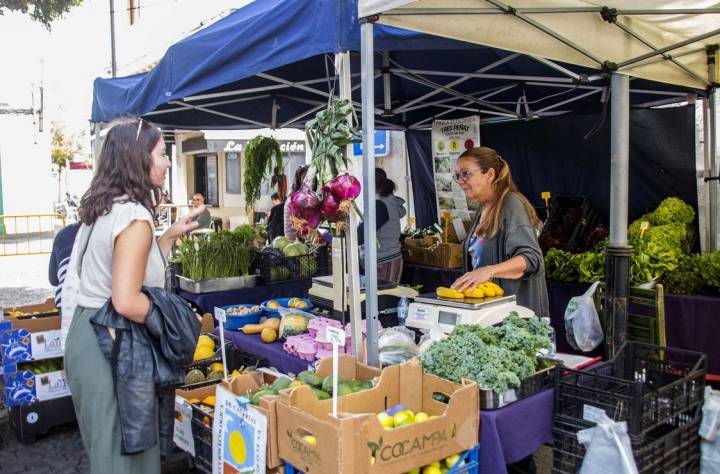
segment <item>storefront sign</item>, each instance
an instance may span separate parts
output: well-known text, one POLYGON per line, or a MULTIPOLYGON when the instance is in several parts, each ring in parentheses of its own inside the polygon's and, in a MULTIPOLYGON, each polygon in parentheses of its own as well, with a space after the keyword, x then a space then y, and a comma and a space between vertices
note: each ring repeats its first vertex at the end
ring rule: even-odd
POLYGON ((224 148, 223 151, 227 153, 230 152, 241 153, 243 148, 243 144, 241 143, 236 143, 235 141, 231 140, 226 143, 224 148))
POLYGON ((280 148, 282 153, 305 153, 305 142, 301 141, 280 141, 280 148))
POLYGON ((466 150, 480 145, 480 120, 478 115, 465 118, 453 120, 437 120, 433 122, 432 129, 433 162, 434 176, 438 206, 438 217, 448 210, 453 218, 458 217, 464 220, 470 220, 471 216, 477 209, 477 203, 467 201, 463 191, 453 178, 456 171, 456 161, 459 155, 466 150))

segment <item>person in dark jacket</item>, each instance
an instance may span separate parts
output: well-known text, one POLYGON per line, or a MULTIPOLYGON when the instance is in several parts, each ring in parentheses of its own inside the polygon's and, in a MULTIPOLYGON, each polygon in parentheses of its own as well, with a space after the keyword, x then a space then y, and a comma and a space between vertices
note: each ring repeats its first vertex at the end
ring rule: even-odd
MULTIPOLYGON (((79 284, 76 309, 72 317, 65 344, 65 370, 85 450, 89 458, 91 473, 161 473, 160 448, 159 443, 128 456, 123 448, 123 424, 133 413, 122 412, 124 407, 116 392, 113 367, 103 354, 91 320, 109 301, 116 312, 152 334, 151 328, 145 326, 152 314, 154 303, 142 287, 162 290, 165 284, 165 262, 175 240, 198 226, 194 219, 205 209, 201 205, 176 222, 158 239, 153 238, 154 203, 158 202, 170 163, 165 154, 165 144, 160 129, 141 119, 120 121, 110 128, 104 140, 97 168, 89 189, 81 200, 80 215, 83 225, 80 232, 88 238, 76 259, 79 284)), ((137 393, 135 403, 151 404, 148 393, 137 393)), ((119 375, 129 378, 145 374, 148 366, 142 366, 137 373, 124 373, 119 375)), ((151 359, 145 364, 155 364, 151 359)))
MULTIPOLYGON (((387 177, 385 171, 380 168, 375 168, 376 202, 376 225, 377 259, 378 266, 377 275, 378 279, 395 283, 399 283, 402 272, 403 264, 400 241, 401 229, 400 219, 406 215, 405 202, 402 198, 394 195, 395 183, 387 177)), ((364 227, 361 223, 358 229, 358 241, 361 246, 364 241, 364 227)))
POLYGON ((59 231, 54 240, 49 263, 48 277, 50 284, 56 287, 55 292, 55 305, 57 309, 61 308, 61 297, 62 289, 74 242, 76 236, 80 227, 80 222, 69 225, 59 231))
POLYGON ((281 199, 279 193, 273 193, 271 197, 272 207, 269 212, 267 224, 267 231, 270 242, 276 237, 284 235, 284 203, 281 199))
POLYGON ((452 287, 460 291, 496 278, 506 294, 516 295, 518 304, 532 309, 538 317, 549 316, 548 300, 543 257, 537 238, 538 218, 532 205, 518 190, 512 178, 509 165, 494 149, 486 147, 476 147, 463 152, 457 161, 455 178, 468 199, 479 202, 482 206, 473 223, 471 232, 465 242, 464 274, 453 283, 452 287))

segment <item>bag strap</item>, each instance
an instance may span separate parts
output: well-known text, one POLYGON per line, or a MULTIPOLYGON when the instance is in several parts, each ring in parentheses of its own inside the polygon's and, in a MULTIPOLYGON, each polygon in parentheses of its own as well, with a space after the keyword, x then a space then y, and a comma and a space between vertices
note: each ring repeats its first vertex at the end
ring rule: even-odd
POLYGON ((78 275, 79 280, 82 274, 82 263, 84 259, 85 254, 89 245, 89 242, 95 225, 94 223, 90 226, 88 236, 85 240, 84 246, 81 254, 78 259, 77 264, 77 268, 76 268, 78 275))

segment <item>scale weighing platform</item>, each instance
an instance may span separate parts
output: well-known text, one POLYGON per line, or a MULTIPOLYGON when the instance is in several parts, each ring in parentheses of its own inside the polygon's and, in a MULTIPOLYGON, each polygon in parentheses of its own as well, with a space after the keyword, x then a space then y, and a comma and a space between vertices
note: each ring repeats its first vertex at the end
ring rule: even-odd
POLYGON ((438 297, 435 292, 418 295, 409 306, 406 326, 418 329, 430 329, 436 325, 445 333, 450 333, 457 325, 466 324, 476 324, 486 327, 492 326, 502 322, 513 311, 517 312, 520 317, 527 318, 534 316, 533 310, 517 305, 515 295, 481 298, 473 298, 457 299, 438 297))

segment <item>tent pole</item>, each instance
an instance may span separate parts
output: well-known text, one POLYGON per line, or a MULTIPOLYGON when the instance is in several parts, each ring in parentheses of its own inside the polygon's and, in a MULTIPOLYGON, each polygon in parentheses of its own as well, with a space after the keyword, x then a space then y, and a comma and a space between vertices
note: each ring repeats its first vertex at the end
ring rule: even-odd
POLYGON ((361 24, 361 70, 362 92, 362 130, 363 152, 363 183, 365 272, 365 309, 367 328, 367 363, 372 366, 379 366, 378 353, 378 323, 377 300, 377 264, 375 200, 375 186, 374 169, 375 165, 374 150, 374 84, 373 73, 374 67, 373 22, 366 21, 361 24))
MULTIPOLYGON (((347 263, 342 272, 347 272, 344 281, 348 281, 349 305, 349 315, 352 328, 351 338, 353 350, 353 354, 358 361, 362 360, 362 338, 361 323, 362 319, 360 293, 359 260, 357 228, 359 224, 358 214, 354 210, 349 213, 349 225, 345 233, 346 243, 345 247, 347 263)), ((351 99, 350 52, 344 52, 336 55, 335 66, 339 79, 339 94, 341 99, 351 99)), ((353 175, 357 175, 357 166, 354 162, 350 171, 353 175)), ((352 144, 346 147, 347 156, 352 156, 352 144)), ((344 287, 341 291, 345 291, 344 287)))
MULTIPOLYGON (((710 164, 710 178, 717 178, 718 174, 717 159, 717 143, 718 139, 717 132, 717 88, 715 84, 717 80, 716 74, 718 50, 718 44, 707 48, 708 79, 713 85, 708 94, 709 116, 709 139, 706 143, 709 152, 710 164)), ((709 253, 719 250, 718 241, 718 180, 705 181, 708 183, 709 206, 710 236, 708 248, 709 253)))
POLYGON ((604 308, 606 353, 608 357, 614 356, 625 341, 627 321, 629 262, 634 249, 628 245, 627 236, 628 213, 629 163, 629 76, 613 72, 611 80, 611 157, 610 236, 606 257, 606 296, 604 308))

